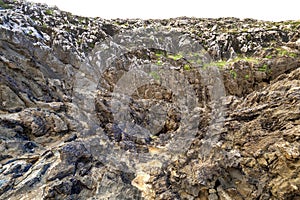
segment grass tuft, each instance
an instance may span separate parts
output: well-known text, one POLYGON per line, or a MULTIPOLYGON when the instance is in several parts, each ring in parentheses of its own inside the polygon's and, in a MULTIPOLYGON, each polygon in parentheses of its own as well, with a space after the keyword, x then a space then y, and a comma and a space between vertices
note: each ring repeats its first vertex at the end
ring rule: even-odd
POLYGON ((4 9, 8 9, 12 8, 12 6, 4 2, 2 1, 4 0, 0 0, 0 7, 4 9))

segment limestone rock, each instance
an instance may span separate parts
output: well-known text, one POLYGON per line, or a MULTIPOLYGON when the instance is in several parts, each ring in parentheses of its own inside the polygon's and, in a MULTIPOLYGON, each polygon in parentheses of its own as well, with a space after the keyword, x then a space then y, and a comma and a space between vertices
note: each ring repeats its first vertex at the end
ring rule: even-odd
POLYGON ((300 183, 299 141, 300 133, 300 98, 299 21, 269 22, 247 19, 225 18, 215 19, 178 18, 161 20, 119 19, 109 20, 76 16, 46 5, 30 3, 22 0, 2 0, 0 12, 0 199, 181 199, 299 199, 300 183))

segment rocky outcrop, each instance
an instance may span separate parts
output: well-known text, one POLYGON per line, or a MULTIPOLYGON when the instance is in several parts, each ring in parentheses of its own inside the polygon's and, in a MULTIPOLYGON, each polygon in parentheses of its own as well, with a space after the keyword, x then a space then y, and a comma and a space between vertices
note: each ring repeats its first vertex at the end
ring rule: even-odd
POLYGON ((300 21, 270 22, 247 19, 224 18, 213 19, 180 18, 161 20, 119 19, 111 20, 81 17, 44 5, 18 1, 2 0, 0 6, 0 106, 0 199, 210 199, 298 199, 300 183, 299 141, 300 129, 300 46, 300 21))

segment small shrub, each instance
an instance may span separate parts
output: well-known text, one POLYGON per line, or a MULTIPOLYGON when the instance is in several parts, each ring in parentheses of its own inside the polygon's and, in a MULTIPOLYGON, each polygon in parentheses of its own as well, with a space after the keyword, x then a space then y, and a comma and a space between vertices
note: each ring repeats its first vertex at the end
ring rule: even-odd
POLYGON ((230 70, 231 77, 232 76, 235 80, 237 78, 237 74, 234 70, 230 70))
POLYGON ((155 54, 157 57, 164 57, 165 56, 165 52, 161 51, 156 51, 155 54))
POLYGON ((189 71, 191 69, 190 66, 191 65, 185 64, 183 68, 184 70, 189 71))
POLYGON ((296 58, 297 56, 297 54, 292 52, 289 52, 288 55, 289 57, 296 58))
POLYGON ((88 42, 88 46, 93 49, 95 47, 95 43, 93 42, 89 43, 88 42))
POLYGON ((163 61, 161 60, 159 60, 155 63, 160 66, 163 65, 163 61))
POLYGON ((293 58, 297 57, 297 54, 292 52, 287 51, 286 49, 279 48, 275 49, 277 50, 277 55, 280 56, 286 56, 293 57, 293 58))
POLYGON ((266 72, 268 71, 268 67, 267 64, 265 64, 257 69, 259 70, 257 71, 266 72))
POLYGON ((47 9, 45 13, 48 15, 53 15, 53 10, 49 9, 47 9))
POLYGON ((42 26, 43 29, 47 29, 48 25, 45 23, 43 23, 42 26))

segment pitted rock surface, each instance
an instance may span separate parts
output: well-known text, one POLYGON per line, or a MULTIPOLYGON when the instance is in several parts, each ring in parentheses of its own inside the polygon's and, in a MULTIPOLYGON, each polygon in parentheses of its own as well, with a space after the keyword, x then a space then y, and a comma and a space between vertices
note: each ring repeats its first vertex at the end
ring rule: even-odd
MULTIPOLYGON (((178 18, 159 20, 121 19, 110 20, 82 17, 41 4, 35 4, 20 0, 1 0, 0 5, 0 199, 38 199, 240 199, 300 199, 300 146, 299 142, 300 132, 300 21, 271 22, 248 19, 224 18, 216 19, 178 18), (108 41, 115 45, 116 39, 143 46, 143 42, 151 40, 151 31, 159 30, 164 35, 176 34, 183 38, 190 37, 192 42, 182 46, 192 50, 197 44, 203 47, 199 62, 192 63, 178 52, 170 52, 166 48, 175 43, 170 40, 160 41, 158 35, 156 48, 145 46, 125 53, 116 58, 103 53, 108 41), (122 87, 121 78, 140 66, 155 66, 155 72, 145 70, 135 76, 146 77, 147 83, 135 89, 122 87), (174 73, 177 79, 161 79, 164 70, 174 73), (97 68, 99 62, 108 63, 105 69, 97 68), (222 80, 222 88, 213 84, 218 80, 222 80), (193 97, 188 103, 184 103, 184 96, 193 97), (144 35, 139 32, 149 33, 144 35)), ((124 49, 120 46, 115 46, 116 54, 124 49)), ((130 84, 138 82, 132 77, 130 84)))

